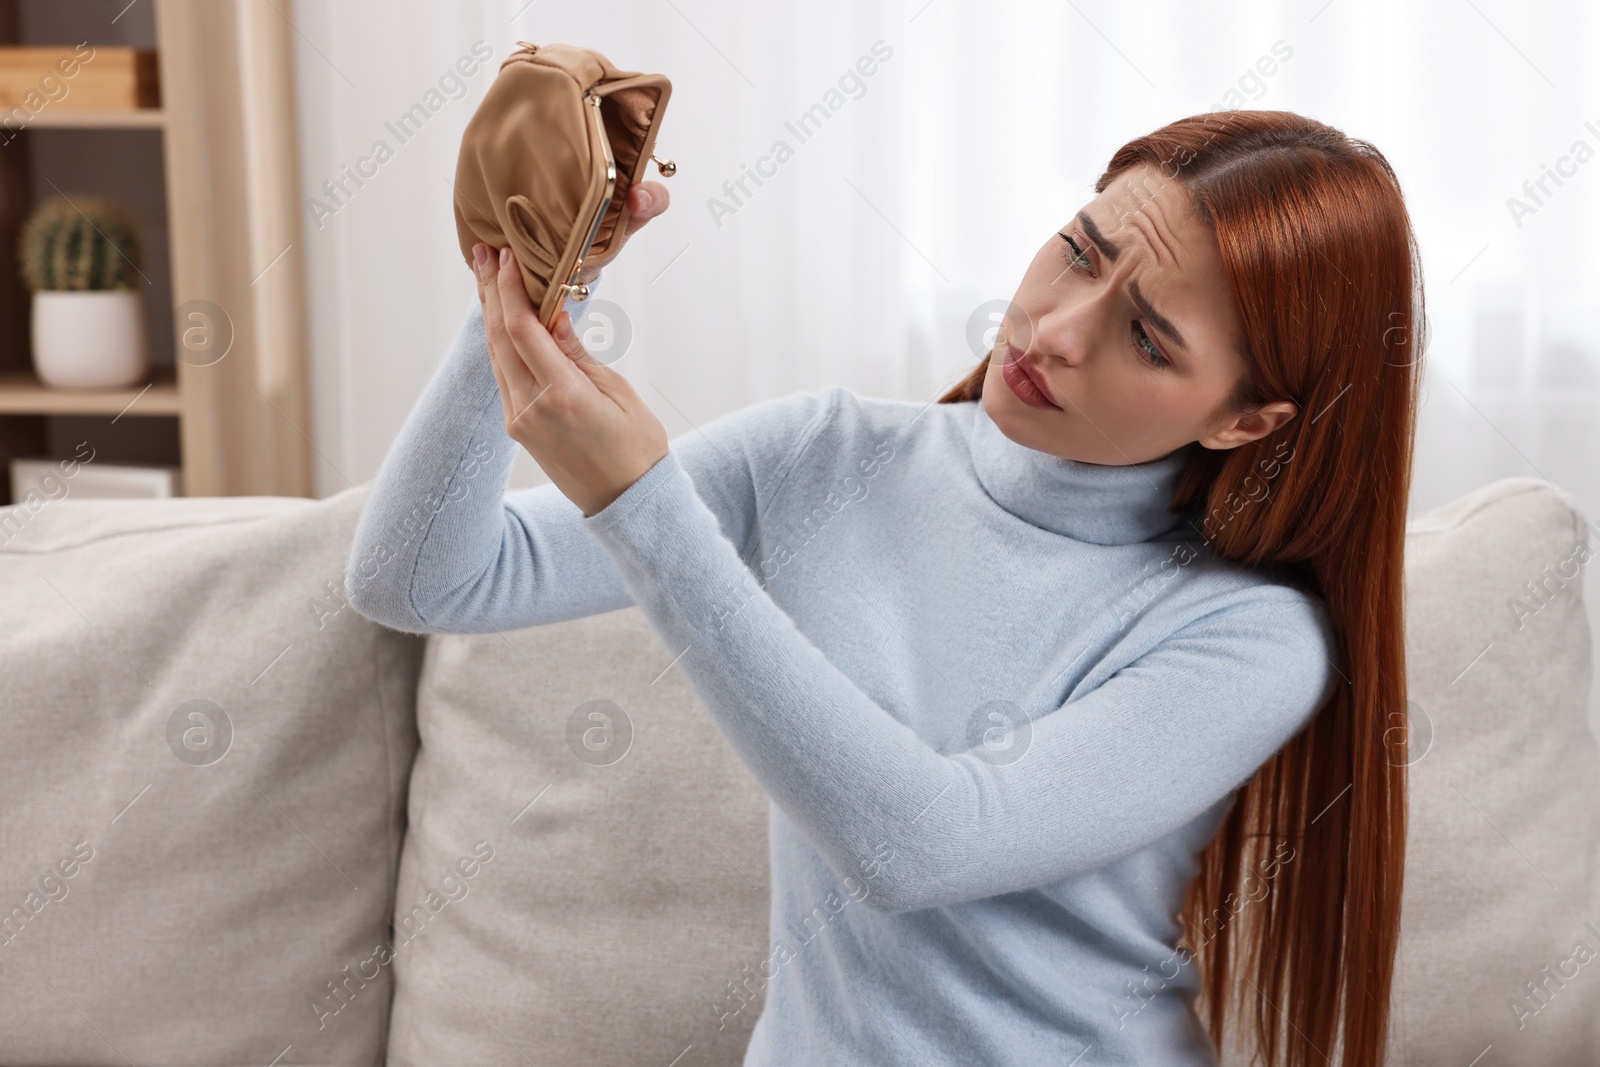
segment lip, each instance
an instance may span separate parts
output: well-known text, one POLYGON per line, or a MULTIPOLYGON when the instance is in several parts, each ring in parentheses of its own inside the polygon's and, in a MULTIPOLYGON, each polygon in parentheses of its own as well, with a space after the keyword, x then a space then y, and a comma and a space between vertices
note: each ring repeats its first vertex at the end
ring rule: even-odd
POLYGON ((1031 407, 1048 410, 1064 410, 1052 399, 1043 377, 1014 345, 1008 344, 1001 375, 1019 400, 1031 407))

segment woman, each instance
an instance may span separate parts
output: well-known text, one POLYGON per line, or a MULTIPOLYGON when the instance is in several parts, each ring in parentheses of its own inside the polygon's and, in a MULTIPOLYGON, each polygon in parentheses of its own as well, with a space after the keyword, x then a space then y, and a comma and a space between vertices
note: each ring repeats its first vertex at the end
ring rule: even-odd
POLYGON ((1241 1028, 1278 1064, 1382 1064, 1404 859, 1404 681, 1401 562, 1420 349, 1421 291, 1409 221, 1393 172, 1373 147, 1291 112, 1237 111, 1184 118, 1122 147, 1094 187, 1097 194, 1033 257, 988 357, 935 405, 870 400, 837 389, 755 405, 674 440, 622 376, 583 353, 564 312, 552 337, 534 317, 513 262, 479 249, 479 301, 379 472, 353 545, 347 590, 362 614, 412 632, 495 632, 639 605, 769 798, 774 968, 746 1064, 1214 1064, 1226 1025, 1241 1028), (554 485, 503 493, 515 440, 532 454, 554 485), (840 909, 814 941, 791 945, 821 904, 847 896, 865 905, 840 909))

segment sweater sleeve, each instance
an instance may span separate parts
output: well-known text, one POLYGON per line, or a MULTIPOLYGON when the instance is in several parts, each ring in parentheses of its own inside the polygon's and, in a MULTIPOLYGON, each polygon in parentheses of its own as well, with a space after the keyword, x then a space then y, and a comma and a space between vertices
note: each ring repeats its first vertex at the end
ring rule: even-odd
POLYGON ((941 906, 1048 884, 1089 871, 1146 847, 1199 816, 1246 780, 1308 721, 1331 683, 1332 630, 1320 601, 1282 586, 1266 587, 1267 596, 1225 607, 1196 619, 1089 692, 1017 728, 1009 741, 1022 746, 1020 758, 997 759, 991 746, 943 755, 876 703, 827 660, 750 575, 671 453, 608 507, 585 521, 616 559, 624 583, 666 641, 726 737, 764 788, 842 876, 878 867, 869 906, 891 912, 941 906))
MULTIPOLYGON (((519 444, 505 432, 503 407, 489 352, 481 308, 474 295, 459 333, 408 417, 374 479, 354 536, 345 573, 346 594, 358 612, 395 629, 417 633, 493 633, 615 610, 633 603, 608 553, 584 527, 582 512, 553 485, 507 491, 506 485, 519 444)), ((721 532, 741 546, 751 544, 759 512, 775 490, 784 469, 828 409, 824 396, 801 393, 747 408, 674 438, 671 444, 717 514, 721 532)), ((577 320, 583 306, 569 301, 567 308, 577 320)))

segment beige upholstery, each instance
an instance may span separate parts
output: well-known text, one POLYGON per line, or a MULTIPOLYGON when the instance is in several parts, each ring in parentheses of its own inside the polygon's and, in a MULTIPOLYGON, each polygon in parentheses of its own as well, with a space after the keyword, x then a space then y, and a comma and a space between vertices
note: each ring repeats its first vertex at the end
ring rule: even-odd
MULTIPOLYGON (((320 502, 267 498, 50 503, 6 540, 0 511, 0 678, 0 917, 22 905, 26 918, 0 946, 0 1064, 270 1064, 337 1064, 429 1065, 736 1065, 761 1003, 754 969, 767 954, 766 804, 637 610, 505 634, 411 638, 375 626, 332 601, 365 485, 320 502), (191 699, 221 704, 235 728, 228 755, 213 764, 183 746, 184 715, 170 744, 167 723, 191 699), (67 894, 29 914, 24 903, 50 870, 66 871, 46 889, 67 894), (348 964, 350 994, 312 1007, 348 964), (399 821, 408 781, 410 823, 397 861, 399 821), (740 1013, 733 983, 756 988, 740 1013)), ((1396 1065, 1495 1063, 1579 1064, 1600 1042, 1600 755, 1585 718, 1590 638, 1580 590, 1589 539, 1569 497, 1542 482, 1508 478, 1412 519, 1408 542, 1408 649, 1412 698, 1430 725, 1413 733, 1412 825, 1393 1041, 1396 1065)))
MULTIPOLYGON (((1537 479, 1498 480, 1409 520, 1407 544, 1407 660, 1412 707, 1408 855, 1390 1045, 1392 1067, 1595 1063, 1600 1042, 1600 754, 1587 720, 1591 644, 1581 585, 1590 554, 1587 527, 1572 497, 1537 479), (1586 966, 1571 958, 1596 957, 1586 966)), ((1244 1067, 1243 1043, 1228 1042, 1224 1067, 1244 1067)))
POLYGON ((1539 480, 1519 478, 1496 481, 1412 520, 1408 529, 1408 674, 1410 697, 1431 724, 1432 741, 1411 766, 1410 839, 1393 1046, 1404 1064, 1470 1064, 1492 1044, 1479 1064, 1583 1064, 1600 1059, 1600 754, 1587 720, 1591 639, 1582 593, 1583 570, 1592 556, 1587 527, 1572 498, 1539 480), (1594 956, 1586 966, 1572 957, 1594 956))
POLYGON ((495 850, 465 897, 442 908, 397 955, 395 1012, 387 1062, 394 1067, 430 1067, 449 1062, 510 1065, 668 1064, 693 1045, 683 1064, 739 1064, 759 1006, 723 1022, 714 1006, 726 984, 766 958, 768 886, 765 797, 714 727, 640 612, 630 610, 507 634, 431 637, 418 702, 422 746, 413 772, 409 829, 397 897, 400 912, 423 898, 446 870, 480 838, 495 850))
POLYGON ((390 968, 366 967, 370 980, 348 978, 387 936, 408 772, 414 752, 414 685, 425 641, 381 628, 340 604, 344 563, 363 493, 350 491, 320 502, 291 498, 52 501, 33 514, 0 512, 0 670, 0 1063, 268 1065, 380 1063, 390 992, 390 968), (329 982, 348 983, 344 1001, 329 993, 329 982))

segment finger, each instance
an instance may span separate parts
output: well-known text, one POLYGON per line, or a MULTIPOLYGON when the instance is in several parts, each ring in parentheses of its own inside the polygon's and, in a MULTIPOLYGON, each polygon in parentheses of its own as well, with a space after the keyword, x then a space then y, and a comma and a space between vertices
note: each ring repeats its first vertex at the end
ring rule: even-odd
MULTIPOLYGON (((491 365, 502 402, 503 415, 508 429, 519 413, 524 410, 535 393, 535 386, 531 375, 518 356, 511 354, 513 347, 507 337, 491 338, 489 344, 491 365)), ((484 313, 486 324, 489 316, 487 307, 488 287, 484 286, 480 288, 480 297, 484 302, 484 313)), ((492 272, 492 258, 491 265, 485 269, 492 272)))
POLYGON ((639 188, 647 190, 650 195, 649 215, 654 216, 663 213, 670 205, 670 191, 666 185, 658 181, 644 181, 639 183, 639 188))
POLYGON ((484 317, 492 355, 498 363, 503 380, 509 387, 507 395, 507 419, 512 419, 524 409, 543 386, 521 357, 506 327, 498 279, 504 270, 498 266, 498 253, 491 247, 489 261, 484 268, 484 317))
POLYGON ((612 368, 594 358, 583 345, 581 336, 577 334, 569 312, 563 309, 558 315, 554 325, 555 329, 551 336, 560 350, 594 385, 602 394, 622 404, 625 398, 633 395, 632 388, 625 378, 612 368))
MULTIPOLYGON (((551 336, 559 351, 573 363, 588 371, 595 369, 615 375, 607 365, 595 359, 584 347, 581 336, 576 331, 576 323, 572 318, 570 311, 563 307, 554 321, 551 336)), ((596 376, 591 372, 591 379, 596 376)))
POLYGON ((481 280, 486 331, 493 349, 498 351, 502 357, 510 356, 515 350, 506 329, 498 280, 501 270, 499 263, 500 250, 490 247, 488 260, 481 280))
MULTIPOLYGON (((473 246, 473 268, 477 295, 485 323, 487 340, 487 317, 485 285, 485 269, 491 257, 491 249, 480 241, 473 246)), ((508 423, 512 413, 511 398, 500 362, 495 353, 495 346, 490 342, 490 363, 503 404, 508 423)))
POLYGON ((665 211, 670 205, 670 195, 666 187, 661 182, 647 181, 636 184, 628 190, 627 203, 630 213, 624 236, 632 236, 650 220, 665 211))
POLYGON ((501 319, 502 328, 531 374, 539 391, 557 383, 572 379, 573 371, 571 361, 564 355, 538 317, 525 290, 519 268, 508 247, 501 252, 496 285, 491 286, 491 297, 501 319))
POLYGON ((587 360, 593 362, 583 345, 582 340, 577 333, 569 311, 564 308, 557 315, 552 336, 559 350, 574 363, 581 363, 587 360))

